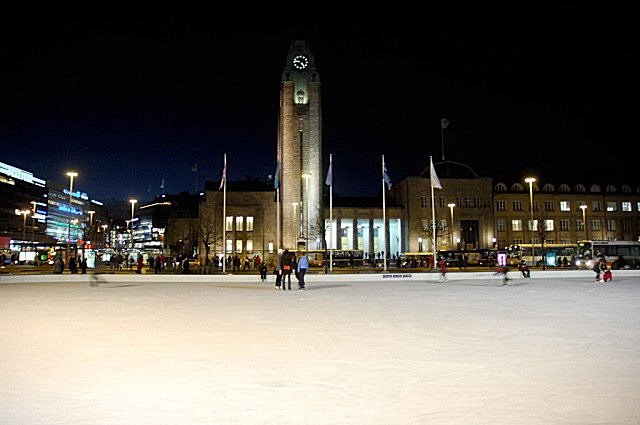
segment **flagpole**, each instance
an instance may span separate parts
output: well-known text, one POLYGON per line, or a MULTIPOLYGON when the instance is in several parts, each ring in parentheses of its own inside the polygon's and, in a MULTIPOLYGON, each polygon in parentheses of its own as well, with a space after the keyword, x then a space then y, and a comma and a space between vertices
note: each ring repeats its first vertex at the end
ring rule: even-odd
POLYGON ((385 175, 385 170, 384 155, 382 155, 382 181, 383 203, 383 238, 384 242, 383 249, 383 270, 387 272, 386 257, 386 203, 385 182, 384 173, 385 175))
POLYGON ((223 183, 223 217, 222 221, 223 231, 223 237, 222 241, 223 247, 223 258, 222 265, 223 273, 226 273, 226 189, 227 185, 226 172, 226 152, 224 155, 224 160, 223 183))
MULTIPOLYGON (((330 229, 329 236, 330 265, 329 269, 331 273, 333 270, 333 247, 332 249, 333 243, 333 217, 332 213, 333 211, 332 188, 332 183, 333 179, 331 174, 330 186, 329 184, 330 196, 330 224, 329 231, 330 229)), ((332 174, 332 154, 330 154, 329 168, 332 174)))
POLYGON ((444 141, 443 137, 444 129, 444 124, 443 126, 441 122, 441 137, 442 161, 446 160, 445 159, 444 148, 444 141))
MULTIPOLYGON (((435 203, 434 190, 433 177, 430 175, 431 196, 432 200, 432 235, 433 243, 432 247, 433 251, 433 268, 435 269, 437 268, 436 255, 437 248, 436 241, 436 233, 435 210, 435 203)), ((433 165, 432 158, 430 155, 430 170, 433 170, 433 165)))

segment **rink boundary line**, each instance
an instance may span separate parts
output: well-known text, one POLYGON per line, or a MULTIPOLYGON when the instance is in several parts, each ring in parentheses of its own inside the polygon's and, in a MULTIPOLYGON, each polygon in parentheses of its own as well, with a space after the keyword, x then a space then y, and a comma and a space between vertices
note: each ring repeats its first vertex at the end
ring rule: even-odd
MULTIPOLYGON (((138 282, 177 283, 262 283, 257 275, 235 275, 231 274, 201 275, 191 274, 187 275, 173 274, 108 274, 100 275, 112 282, 138 282)), ((366 274, 310 274, 305 276, 306 282, 347 282, 378 281, 391 283, 405 281, 439 282, 440 278, 440 272, 412 273, 381 273, 366 274)), ((0 275, 0 284, 19 283, 57 283, 90 282, 93 274, 69 274, 51 275, 0 275)), ((576 277, 586 279, 593 279, 594 273, 589 270, 572 270, 568 271, 532 271, 531 279, 576 277)), ((495 272, 451 272, 447 273, 448 280, 476 280, 499 279, 495 272)), ((640 270, 614 270, 614 276, 635 277, 640 277, 640 270)), ((508 275, 510 279, 523 279, 518 271, 510 271, 508 275)), ((266 283, 274 283, 275 279, 274 275, 268 275, 266 283)), ((291 277, 293 282, 296 277, 291 277)))

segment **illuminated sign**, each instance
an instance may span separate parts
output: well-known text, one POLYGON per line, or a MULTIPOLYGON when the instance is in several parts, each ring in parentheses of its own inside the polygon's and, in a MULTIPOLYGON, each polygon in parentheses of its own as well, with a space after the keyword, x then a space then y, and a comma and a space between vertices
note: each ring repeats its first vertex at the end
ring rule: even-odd
POLYGON ((34 177, 32 173, 9 165, 2 162, 0 162, 0 173, 4 174, 9 176, 26 182, 41 187, 45 187, 46 183, 45 180, 34 177))
MULTIPOLYGON (((89 198, 87 194, 83 192, 77 191, 75 191, 70 195, 77 198, 80 198, 84 200, 88 200, 89 198)), ((69 195, 69 190, 65 188, 64 191, 65 194, 69 195)))

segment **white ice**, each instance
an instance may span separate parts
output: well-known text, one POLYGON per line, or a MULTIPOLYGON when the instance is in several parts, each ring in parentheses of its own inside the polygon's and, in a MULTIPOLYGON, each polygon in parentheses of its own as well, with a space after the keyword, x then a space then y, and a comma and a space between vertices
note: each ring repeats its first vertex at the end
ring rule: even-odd
POLYGON ((134 278, 91 288, 88 283, 0 283, 0 425, 115 424, 269 424, 280 425, 341 424, 640 424, 640 277, 621 277, 608 284, 595 284, 590 276, 578 278, 514 280, 513 285, 499 286, 495 280, 458 280, 447 283, 408 281, 365 281, 309 282, 307 291, 277 291, 270 284, 239 282, 153 282, 134 278))

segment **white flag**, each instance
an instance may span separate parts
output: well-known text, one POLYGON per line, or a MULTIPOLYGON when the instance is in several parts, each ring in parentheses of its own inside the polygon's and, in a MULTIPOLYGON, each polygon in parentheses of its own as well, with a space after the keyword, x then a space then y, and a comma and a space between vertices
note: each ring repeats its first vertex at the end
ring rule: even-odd
POLYGON ((431 156, 430 159, 430 173, 431 187, 434 188, 438 189, 442 189, 442 186, 438 177, 435 170, 432 160, 431 156))
POLYGON ((332 186, 332 163, 330 162, 326 178, 325 183, 328 186, 332 186))

